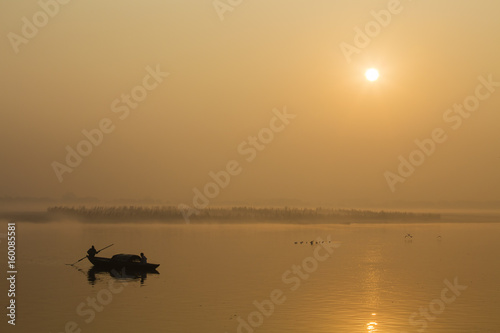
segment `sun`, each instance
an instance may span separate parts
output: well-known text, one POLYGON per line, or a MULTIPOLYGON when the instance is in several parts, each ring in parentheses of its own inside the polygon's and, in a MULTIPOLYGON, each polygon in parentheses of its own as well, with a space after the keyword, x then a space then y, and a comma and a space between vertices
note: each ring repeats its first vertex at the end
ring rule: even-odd
POLYGON ((377 69, 373 68, 366 69, 365 76, 367 80, 372 82, 377 80, 379 77, 379 73, 377 69))

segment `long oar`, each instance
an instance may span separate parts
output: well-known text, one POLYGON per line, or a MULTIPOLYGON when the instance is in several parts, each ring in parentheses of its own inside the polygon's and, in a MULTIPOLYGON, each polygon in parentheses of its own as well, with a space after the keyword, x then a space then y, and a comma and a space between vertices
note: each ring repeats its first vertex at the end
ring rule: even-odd
MULTIPOLYGON (((115 244, 110 244, 112 245, 109 245, 96 252, 96 254, 114 245, 115 244)), ((65 265, 70 265, 72 266, 84 259, 88 257, 86 256, 84 256, 84 257, 75 262, 75 263, 71 264, 67 264, 65 265)))
POLYGON ((114 245, 115 244, 111 244, 105 247, 100 250, 97 251, 96 254, 114 245))

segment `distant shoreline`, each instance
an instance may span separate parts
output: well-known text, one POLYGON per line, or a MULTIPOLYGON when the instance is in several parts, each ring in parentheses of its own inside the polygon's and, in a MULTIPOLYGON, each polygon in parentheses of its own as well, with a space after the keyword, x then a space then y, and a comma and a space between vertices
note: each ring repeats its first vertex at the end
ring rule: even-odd
MULTIPOLYGON (((490 213, 430 213, 398 211, 318 208, 314 209, 286 207, 278 208, 232 207, 228 208, 207 208, 199 211, 198 215, 192 215, 189 222, 196 224, 233 224, 266 223, 289 224, 386 224, 411 223, 500 223, 500 214, 490 213)), ((132 206, 117 206, 113 207, 105 206, 85 207, 53 206, 44 211, 17 211, 0 213, 0 218, 22 222, 37 222, 41 223, 65 220, 74 220, 84 223, 146 223, 151 222, 171 224, 181 224, 186 223, 180 210, 173 206, 158 206, 154 207, 132 206)))

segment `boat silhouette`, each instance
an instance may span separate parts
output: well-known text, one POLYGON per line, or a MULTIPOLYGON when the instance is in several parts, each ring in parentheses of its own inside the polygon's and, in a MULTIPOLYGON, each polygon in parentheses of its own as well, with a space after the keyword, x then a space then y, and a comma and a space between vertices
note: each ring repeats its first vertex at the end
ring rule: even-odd
POLYGON ((88 260, 97 268, 112 269, 119 269, 124 268, 128 270, 143 271, 155 271, 159 264, 147 263, 141 262, 141 257, 137 255, 127 254, 117 254, 110 258, 90 256, 87 256, 88 260))

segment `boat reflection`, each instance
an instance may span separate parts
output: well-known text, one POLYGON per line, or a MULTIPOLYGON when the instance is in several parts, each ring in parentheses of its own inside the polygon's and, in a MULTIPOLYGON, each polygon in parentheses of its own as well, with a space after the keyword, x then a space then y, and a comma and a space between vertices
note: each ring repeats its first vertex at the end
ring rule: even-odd
POLYGON ((113 269, 104 268, 96 267, 94 266, 88 270, 87 275, 87 279, 90 285, 95 285, 100 278, 108 275, 115 279, 120 280, 128 280, 126 281, 140 280, 141 286, 147 278, 148 274, 158 275, 160 273, 156 270, 147 270, 149 271, 141 270, 137 270, 124 268, 118 269, 113 268, 113 269))

